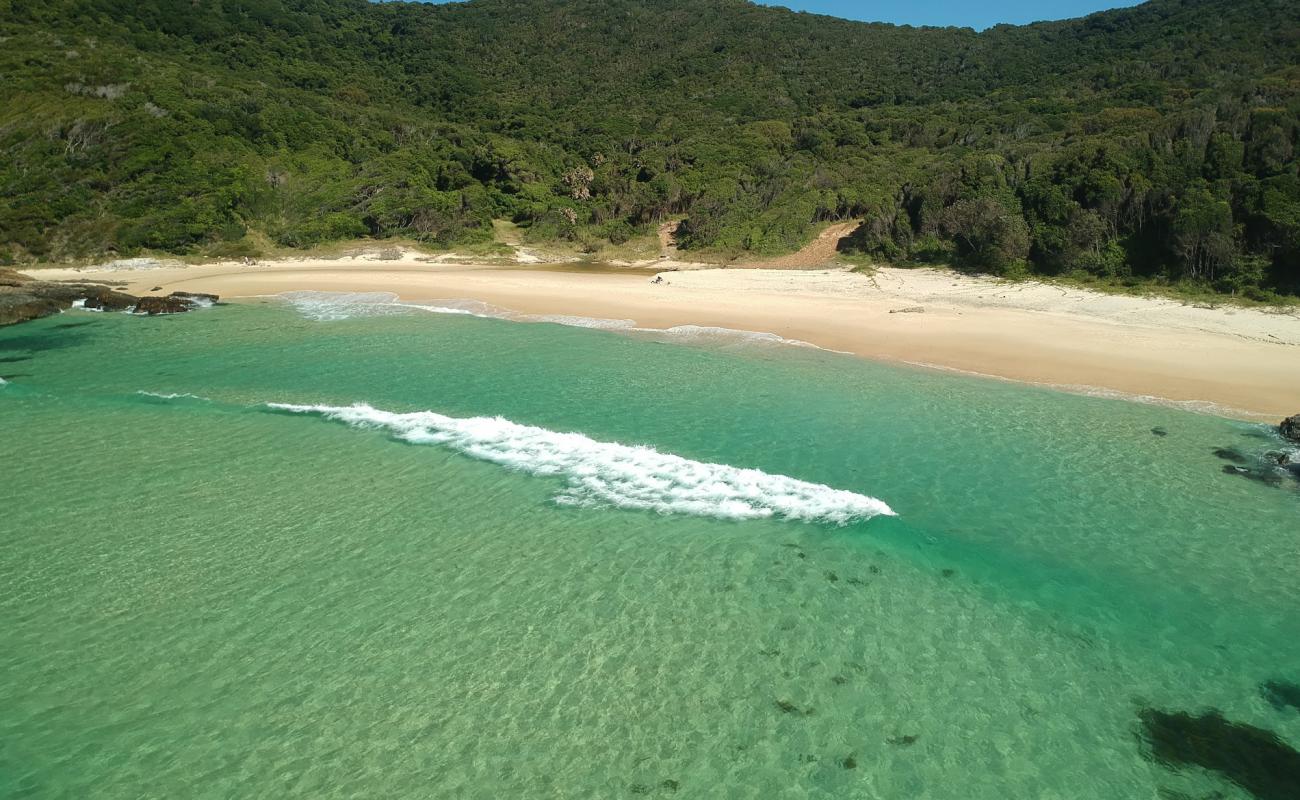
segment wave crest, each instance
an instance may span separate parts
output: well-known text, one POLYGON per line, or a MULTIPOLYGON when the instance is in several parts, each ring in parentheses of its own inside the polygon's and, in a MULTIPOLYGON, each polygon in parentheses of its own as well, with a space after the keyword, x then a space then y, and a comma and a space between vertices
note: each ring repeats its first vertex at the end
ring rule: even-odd
POLYGON ((603 506, 739 520, 774 517, 807 522, 825 522, 840 525, 894 513, 886 503, 872 497, 754 469, 699 462, 646 447, 596 441, 580 433, 564 433, 516 423, 500 417, 455 418, 429 411, 394 413, 361 404, 341 406, 270 403, 267 407, 292 413, 317 415, 357 427, 386 429, 399 439, 418 444, 440 444, 472 457, 538 476, 558 476, 566 480, 565 490, 554 499, 561 505, 597 507, 603 506))

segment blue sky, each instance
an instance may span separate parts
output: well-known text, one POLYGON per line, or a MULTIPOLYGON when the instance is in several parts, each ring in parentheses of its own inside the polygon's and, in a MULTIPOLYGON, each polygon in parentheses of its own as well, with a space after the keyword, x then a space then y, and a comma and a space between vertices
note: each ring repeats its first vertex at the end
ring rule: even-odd
POLYGON ((1063 19, 1082 16, 1105 9, 1137 5, 1137 0, 1007 0, 989 2, 971 2, 967 0, 758 0, 766 4, 853 19, 915 25, 966 26, 981 29, 1000 23, 1022 24, 1035 21, 1063 19))
MULTIPOLYGON (((1064 19, 1083 16, 1101 10, 1137 5, 1142 0, 994 0, 990 2, 972 2, 968 0, 754 0, 759 3, 858 20, 914 25, 961 26, 983 29, 999 23, 1023 24, 1036 21, 1064 19)), ((445 2, 449 0, 423 0, 427 2, 445 2)))

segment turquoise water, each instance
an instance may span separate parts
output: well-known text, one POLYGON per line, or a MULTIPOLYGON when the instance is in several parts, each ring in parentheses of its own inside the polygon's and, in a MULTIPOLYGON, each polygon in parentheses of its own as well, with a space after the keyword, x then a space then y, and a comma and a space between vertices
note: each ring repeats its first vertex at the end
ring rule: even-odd
POLYGON ((1226 474, 1214 448, 1236 448, 1249 462, 1282 445, 1266 427, 1171 409, 882 365, 766 339, 701 330, 656 334, 513 322, 306 296, 158 318, 76 312, 0 331, 0 530, 0 797, 328 797, 1123 798, 1251 796, 1214 773, 1156 764, 1139 738, 1138 710, 1218 710, 1300 747, 1300 712, 1267 703, 1259 684, 1300 678, 1300 483, 1267 484, 1226 474))

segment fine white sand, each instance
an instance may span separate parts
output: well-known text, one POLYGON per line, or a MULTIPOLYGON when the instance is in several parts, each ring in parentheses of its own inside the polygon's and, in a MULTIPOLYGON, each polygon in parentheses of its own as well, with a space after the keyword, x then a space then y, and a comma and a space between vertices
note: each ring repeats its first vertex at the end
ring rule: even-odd
POLYGON ((1300 412, 1300 314, 1224 306, 1213 308, 1160 299, 1110 295, 1034 282, 1009 283, 937 270, 881 268, 871 276, 841 270, 707 269, 664 272, 659 284, 647 272, 585 269, 571 264, 533 266, 479 265, 406 253, 397 259, 363 255, 331 259, 288 259, 257 264, 165 265, 143 269, 40 269, 39 277, 125 283, 133 293, 212 292, 229 299, 299 290, 395 292, 405 300, 473 299, 527 314, 564 315, 633 320, 640 326, 659 328, 690 324, 769 332, 866 357, 906 362, 1075 389, 1088 387, 1142 397, 1213 404, 1219 413, 1246 418, 1275 418, 1300 412))

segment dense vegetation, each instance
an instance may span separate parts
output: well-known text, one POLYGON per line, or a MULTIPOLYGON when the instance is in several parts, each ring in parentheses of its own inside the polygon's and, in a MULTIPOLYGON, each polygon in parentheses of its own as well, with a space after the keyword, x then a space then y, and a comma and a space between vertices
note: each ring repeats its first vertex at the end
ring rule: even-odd
POLYGON ((864 219, 849 246, 883 260, 948 263, 995 273, 1084 274, 1119 280, 1192 281, 1258 298, 1300 291, 1300 5, 1289 0, 1161 0, 1072 21, 975 31, 855 23, 726 0, 480 0, 440 6, 334 0, 0 0, 0 259, 9 262, 156 251, 240 254, 266 240, 295 247, 360 236, 400 236, 448 246, 490 238, 492 218, 513 218, 533 240, 568 239, 592 249, 648 231, 657 221, 681 218, 681 246, 719 253, 774 253, 798 247, 821 221, 864 219))

